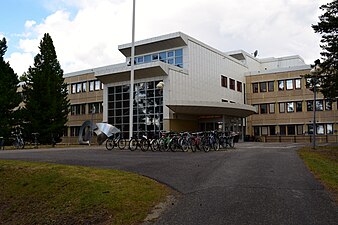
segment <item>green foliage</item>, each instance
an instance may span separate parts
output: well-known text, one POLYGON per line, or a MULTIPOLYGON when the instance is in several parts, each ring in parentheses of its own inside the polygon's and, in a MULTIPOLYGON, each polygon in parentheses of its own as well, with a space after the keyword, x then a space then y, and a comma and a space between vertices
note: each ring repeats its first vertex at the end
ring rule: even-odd
POLYGON ((86 167, 57 165, 55 164, 37 163, 14 161, 6 161, 0 160, 0 185, 1 189, 0 200, 0 224, 112 224, 119 224, 123 225, 134 224, 140 224, 146 216, 149 211, 153 207, 159 202, 164 201, 166 196, 170 193, 169 189, 162 185, 148 178, 126 172, 110 170, 96 169, 86 167))
POLYGON ((23 78, 26 82, 24 87, 25 99, 25 117, 26 121, 25 132, 28 135, 34 132, 38 132, 40 135, 39 139, 41 143, 51 143, 52 137, 57 138, 62 137, 69 110, 69 101, 67 97, 67 85, 64 83, 63 72, 58 60, 51 36, 47 32, 39 44, 40 53, 35 56, 34 61, 34 66, 29 68, 27 73, 25 73, 23 78))
POLYGON ((316 25, 312 25, 312 27, 316 33, 322 34, 321 47, 323 51, 321 52, 322 60, 320 63, 319 59, 316 63, 320 68, 319 74, 321 86, 321 91, 325 97, 334 100, 338 95, 338 0, 335 0, 330 3, 321 6, 320 9, 324 11, 323 15, 319 17, 320 22, 316 25))
POLYGON ((7 49, 6 39, 4 37, 0 42, 0 107, 0 136, 6 138, 10 137, 10 132, 12 128, 17 122, 17 110, 19 105, 21 101, 20 93, 17 93, 17 89, 19 81, 17 75, 10 66, 8 62, 5 62, 3 57, 7 49))

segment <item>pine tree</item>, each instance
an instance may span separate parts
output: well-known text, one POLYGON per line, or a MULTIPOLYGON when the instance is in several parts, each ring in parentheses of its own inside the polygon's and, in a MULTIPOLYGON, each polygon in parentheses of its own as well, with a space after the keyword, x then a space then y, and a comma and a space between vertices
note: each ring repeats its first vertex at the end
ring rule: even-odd
POLYGON ((34 61, 34 66, 29 68, 27 73, 25 74, 26 84, 24 87, 25 101, 26 132, 30 133, 37 132, 39 133, 39 139, 40 143, 51 143, 53 138, 59 139, 63 134, 69 110, 69 101, 67 97, 67 86, 64 82, 63 71, 58 60, 51 36, 47 32, 39 44, 40 53, 35 56, 34 61))
POLYGON ((334 100, 338 95, 338 0, 335 0, 330 3, 321 6, 320 9, 324 11, 324 14, 319 17, 320 22, 316 25, 312 25, 312 27, 316 33, 322 34, 321 44, 322 52, 321 51, 322 61, 318 60, 315 61, 316 66, 319 66, 320 70, 317 70, 316 74, 319 78, 319 83, 321 83, 321 91, 325 97, 334 100))
POLYGON ((21 101, 21 97, 17 90, 19 82, 17 74, 15 74, 13 70, 10 66, 9 63, 4 61, 4 55, 7 50, 7 43, 4 37, 0 42, 0 107, 0 136, 6 139, 10 136, 10 132, 13 126, 17 124, 17 113, 18 107, 21 101))

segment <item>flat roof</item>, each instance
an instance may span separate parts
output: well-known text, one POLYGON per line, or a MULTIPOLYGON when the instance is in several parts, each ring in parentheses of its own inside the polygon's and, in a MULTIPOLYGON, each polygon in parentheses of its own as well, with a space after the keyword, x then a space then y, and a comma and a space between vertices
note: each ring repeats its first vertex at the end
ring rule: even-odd
POLYGON ((235 103, 218 102, 204 101, 185 101, 173 101, 165 105, 173 111, 180 114, 197 115, 223 115, 235 117, 239 117, 244 118, 255 113, 256 111, 255 107, 250 105, 235 103))

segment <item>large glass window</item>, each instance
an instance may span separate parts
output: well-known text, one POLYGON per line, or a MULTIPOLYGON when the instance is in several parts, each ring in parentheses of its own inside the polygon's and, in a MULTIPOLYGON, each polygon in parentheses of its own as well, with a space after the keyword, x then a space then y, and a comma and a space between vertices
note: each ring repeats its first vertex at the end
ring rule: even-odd
POLYGON ((280 130, 280 135, 286 135, 286 126, 285 125, 281 125, 279 126, 280 130))
POLYGON ((270 125, 272 126, 269 126, 270 135, 276 135, 276 127, 274 125, 270 125))
POLYGON ((288 135, 295 135, 295 125, 288 125, 287 128, 288 135))
POLYGON ((150 63, 148 62, 160 61, 165 62, 169 64, 175 65, 175 66, 183 68, 183 49, 182 48, 174 50, 159 52, 154 52, 156 53, 140 56, 135 57, 135 63, 137 64, 150 63))
POLYGON ((94 81, 89 81, 89 91, 94 91, 94 81))
POLYGON ((324 125, 322 124, 317 124, 316 126, 317 130, 317 134, 324 134, 325 133, 324 130, 324 125))
MULTIPOLYGON (((134 135, 138 137, 143 134, 153 135, 163 129, 163 101, 162 90, 156 88, 156 85, 161 81, 142 82, 134 84, 134 101, 133 105, 134 111, 134 116, 133 120, 134 128, 134 135)), ((127 138, 129 133, 129 99, 130 85, 124 85, 122 86, 108 87, 108 122, 120 129, 124 137, 127 138)))
POLYGON ((100 90, 101 84, 99 80, 96 80, 95 83, 95 90, 100 90))
POLYGON ((327 111, 331 111, 332 109, 332 101, 328 100, 325 100, 325 110, 327 111))
POLYGON ((261 134, 264 135, 268 135, 268 127, 266 126, 262 126, 261 129, 261 134))
POLYGON ((302 135, 303 133, 303 125, 297 125, 297 135, 302 135))

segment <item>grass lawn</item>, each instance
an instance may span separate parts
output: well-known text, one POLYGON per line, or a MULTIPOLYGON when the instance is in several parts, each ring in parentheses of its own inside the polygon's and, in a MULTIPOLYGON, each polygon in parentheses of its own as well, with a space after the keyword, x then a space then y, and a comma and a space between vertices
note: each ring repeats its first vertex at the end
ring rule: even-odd
POLYGON ((16 161, 10 161, 0 160, 0 224, 103 224, 122 224, 124 225, 141 223, 153 207, 158 203, 165 200, 167 195, 171 194, 169 189, 163 185, 148 178, 131 173, 113 170, 96 169, 86 167, 16 161))
POLYGON ((318 147, 315 150, 309 147, 305 147, 299 150, 298 153, 305 163, 315 176, 315 177, 321 181, 324 185, 333 195, 335 199, 336 203, 338 203, 338 146, 326 146, 324 147, 318 147))

